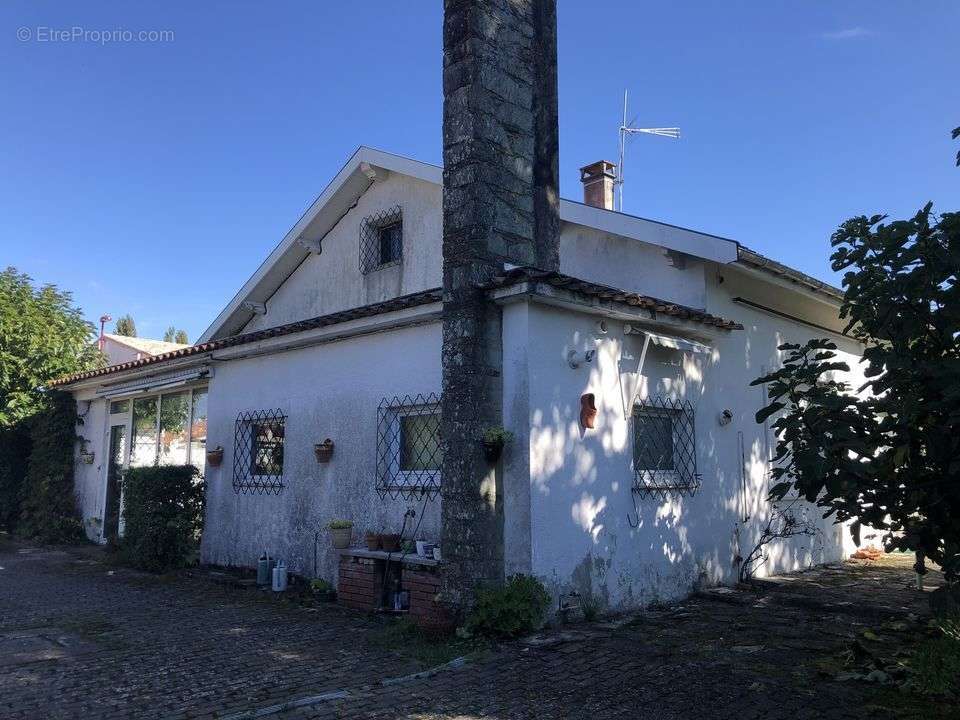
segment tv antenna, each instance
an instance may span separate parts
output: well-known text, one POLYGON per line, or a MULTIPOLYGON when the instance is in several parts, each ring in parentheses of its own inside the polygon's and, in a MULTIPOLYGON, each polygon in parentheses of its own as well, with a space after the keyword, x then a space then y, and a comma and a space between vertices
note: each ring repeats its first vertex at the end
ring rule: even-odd
POLYGON ((676 139, 680 139, 680 129, 676 127, 665 127, 645 128, 631 127, 636 118, 627 123, 627 89, 624 93, 622 124, 619 128, 619 161, 617 167, 617 176, 615 181, 618 191, 618 211, 623 212, 623 193, 625 150, 627 137, 637 134, 645 134, 676 139))

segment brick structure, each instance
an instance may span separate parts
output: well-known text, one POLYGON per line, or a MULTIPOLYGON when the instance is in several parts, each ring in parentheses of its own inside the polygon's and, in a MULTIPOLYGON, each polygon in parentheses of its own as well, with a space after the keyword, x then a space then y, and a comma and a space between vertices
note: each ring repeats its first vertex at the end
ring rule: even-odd
POLYGON ((487 427, 501 424, 500 311, 488 301, 482 287, 508 263, 555 270, 559 267, 558 149, 555 0, 446 0, 444 17, 443 218, 443 383, 441 436, 444 447, 442 500, 443 598, 454 610, 468 606, 477 584, 503 581, 503 514, 496 470, 484 460, 479 440, 487 427))
MULTIPOLYGON (((409 592, 410 598, 408 616, 419 626, 429 630, 444 631, 452 630, 453 625, 451 618, 445 607, 438 602, 441 584, 439 568, 434 565, 424 565, 412 558, 410 562, 395 555, 391 562, 394 568, 400 568, 401 588, 409 592)), ((386 571, 386 559, 379 557, 366 557, 346 552, 340 556, 338 583, 338 600, 342 605, 355 609, 369 612, 380 608, 383 595, 383 584, 386 571)))

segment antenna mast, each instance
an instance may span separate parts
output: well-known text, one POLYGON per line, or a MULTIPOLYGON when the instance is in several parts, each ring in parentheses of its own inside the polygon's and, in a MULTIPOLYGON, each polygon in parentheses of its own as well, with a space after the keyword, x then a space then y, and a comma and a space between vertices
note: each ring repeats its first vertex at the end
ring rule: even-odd
POLYGON ((625 151, 627 136, 635 134, 647 134, 676 139, 680 139, 680 129, 675 127, 642 128, 632 127, 633 120, 628 125, 627 118, 627 89, 624 94, 622 122, 619 128, 619 155, 615 183, 617 187, 618 206, 616 210, 623 211, 623 194, 625 151))

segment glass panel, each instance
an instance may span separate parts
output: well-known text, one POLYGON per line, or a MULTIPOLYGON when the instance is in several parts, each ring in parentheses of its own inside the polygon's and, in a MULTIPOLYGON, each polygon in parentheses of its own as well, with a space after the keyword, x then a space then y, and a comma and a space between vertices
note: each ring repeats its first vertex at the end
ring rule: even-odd
POLYGON ((190 435, 190 461, 203 475, 205 468, 205 461, 207 430, 207 389, 193 391, 193 402, 190 435))
POLYGON ((173 394, 163 394, 160 399, 160 430, 159 465, 182 465, 187 463, 187 452, 190 391, 173 394))
POLYGON ((155 464, 157 457, 157 420, 158 398, 153 397, 133 400, 133 439, 130 458, 130 466, 134 467, 151 465, 155 464))
POLYGON ((120 488, 122 469, 126 446, 126 433, 127 429, 125 425, 117 425, 110 428, 110 454, 108 462, 107 479, 107 490, 103 526, 103 534, 109 542, 118 538, 121 494, 120 488))
POLYGON ((383 265, 396 261, 400 259, 402 244, 402 225, 399 221, 382 227, 378 229, 380 250, 380 259, 379 264, 383 265))
POLYGON ((114 401, 110 403, 110 414, 116 414, 125 413, 129 411, 130 407, 130 403, 129 399, 114 401))
POLYGON ((673 430, 673 418, 668 415, 645 413, 639 413, 635 418, 636 425, 635 446, 635 469, 640 470, 653 470, 668 471, 674 469, 673 430))
POLYGON ((407 415, 400 418, 401 449, 400 456, 400 471, 439 471, 442 460, 439 438, 440 417, 438 413, 427 415, 407 415))
POLYGON ((252 427, 252 444, 251 473, 256 476, 265 475, 282 475, 283 461, 284 425, 282 421, 265 421, 263 422, 255 422, 252 427))

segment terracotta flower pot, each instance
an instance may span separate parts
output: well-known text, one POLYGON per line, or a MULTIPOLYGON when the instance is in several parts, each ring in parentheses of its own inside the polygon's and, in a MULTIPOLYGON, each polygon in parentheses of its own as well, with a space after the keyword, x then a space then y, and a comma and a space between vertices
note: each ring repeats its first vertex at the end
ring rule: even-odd
POLYGON ((374 551, 380 549, 381 545, 381 536, 373 532, 369 531, 365 533, 365 542, 368 550, 374 551))
POLYGON ((222 463, 224 452, 223 448, 218 446, 217 448, 207 451, 206 458, 208 464, 214 467, 218 467, 222 463))
POLYGON ((352 530, 351 526, 346 528, 332 528, 329 530, 332 543, 335 549, 345 549, 350 547, 352 536, 352 530))
POLYGON ((315 444, 314 447, 315 456, 318 463, 329 463, 332 457, 334 449, 334 443, 329 437, 321 443, 315 444))
POLYGON ((400 534, 384 534, 382 537, 382 550, 389 552, 398 552, 400 549, 400 534))

